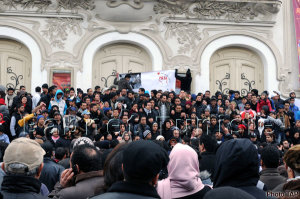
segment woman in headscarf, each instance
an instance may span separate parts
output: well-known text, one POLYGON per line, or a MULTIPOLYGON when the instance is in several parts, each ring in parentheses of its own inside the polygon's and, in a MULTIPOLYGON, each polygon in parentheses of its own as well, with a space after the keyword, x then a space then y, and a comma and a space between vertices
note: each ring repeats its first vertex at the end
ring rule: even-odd
POLYGON ((193 149, 187 145, 180 144, 176 144, 173 149, 170 155, 170 161, 167 167, 169 175, 168 178, 158 182, 157 191, 161 198, 166 199, 181 198, 188 199, 192 199, 196 198, 199 199, 203 198, 206 193, 211 190, 211 188, 203 184, 199 176, 200 171, 199 166, 198 156, 194 149, 193 149))

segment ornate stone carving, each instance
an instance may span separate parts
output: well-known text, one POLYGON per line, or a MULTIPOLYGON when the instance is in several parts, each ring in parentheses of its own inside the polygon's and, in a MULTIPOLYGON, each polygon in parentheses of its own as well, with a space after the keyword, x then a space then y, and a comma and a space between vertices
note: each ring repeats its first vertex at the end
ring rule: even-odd
POLYGON ((201 34, 196 24, 182 23, 166 23, 167 29, 165 33, 165 39, 168 39, 173 37, 177 37, 177 40, 180 45, 178 52, 180 54, 186 54, 193 50, 194 50, 201 40, 201 34))
POLYGON ((20 6, 24 9, 37 9, 37 12, 44 12, 47 8, 52 2, 51 0, 0 0, 0 10, 13 9, 11 8, 17 9, 17 6, 20 6))
POLYGON ((130 6, 135 9, 142 9, 144 6, 144 2, 143 4, 142 0, 108 0, 107 2, 107 6, 113 8, 117 7, 123 4, 129 5, 130 6))
POLYGON ((72 18, 54 18, 56 19, 50 18, 52 19, 47 19, 47 24, 44 30, 42 30, 43 36, 44 36, 49 39, 52 46, 62 49, 64 49, 64 41, 67 40, 69 33, 72 32, 73 34, 81 36, 82 35, 82 31, 80 25, 81 20, 76 19, 72 18))
POLYGON ((224 1, 212 0, 206 0, 197 2, 193 1, 188 2, 183 0, 159 0, 157 4, 153 7, 156 14, 167 14, 173 17, 180 15, 182 15, 187 18, 191 18, 205 20, 215 20, 217 19, 238 22, 257 20, 259 15, 264 15, 275 14, 279 12, 280 8, 281 2, 277 0, 272 0, 268 2, 258 3, 257 1, 241 2, 237 2, 233 0, 224 1))
POLYGON ((57 12, 60 12, 62 8, 66 10, 71 10, 76 11, 81 8, 81 9, 88 10, 93 10, 95 7, 95 1, 93 0, 56 0, 58 5, 57 6, 57 12))

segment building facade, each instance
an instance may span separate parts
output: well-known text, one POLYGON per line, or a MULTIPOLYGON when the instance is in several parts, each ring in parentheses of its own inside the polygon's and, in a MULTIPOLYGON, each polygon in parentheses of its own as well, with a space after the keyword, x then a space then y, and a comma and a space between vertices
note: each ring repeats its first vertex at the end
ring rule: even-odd
POLYGON ((55 78, 62 74, 68 74, 72 87, 86 89, 99 84, 102 88, 112 85, 116 73, 129 73, 177 69, 181 72, 185 72, 188 68, 192 70, 192 91, 196 93, 208 90, 214 92, 218 90, 227 93, 229 88, 239 90, 244 94, 253 88, 257 88, 260 92, 278 90, 286 97, 293 89, 300 97, 299 82, 299 72, 293 15, 292 1, 270 0, 45 0, 41 1, 31 0, 0 0, 0 59, 1 67, 0 84, 17 88, 21 85, 25 85, 27 89, 33 91, 36 86, 40 86, 44 83, 55 84, 55 78))

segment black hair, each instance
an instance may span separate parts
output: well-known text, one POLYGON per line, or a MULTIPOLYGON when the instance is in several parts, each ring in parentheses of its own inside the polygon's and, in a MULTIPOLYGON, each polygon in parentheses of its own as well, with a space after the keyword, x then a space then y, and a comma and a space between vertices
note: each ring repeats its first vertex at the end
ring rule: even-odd
POLYGON ((44 157, 51 157, 53 152, 54 147, 53 146, 51 142, 49 141, 44 142, 41 146, 43 148, 46 153, 45 153, 44 157))
POLYGON ((105 187, 108 188, 114 183, 119 181, 123 181, 124 179, 123 170, 122 172, 123 154, 124 150, 128 147, 128 144, 118 144, 120 145, 116 146, 114 150, 110 153, 106 159, 104 166, 104 179, 105 187))
POLYGON ((98 171, 102 169, 101 159, 101 155, 98 149, 94 146, 88 145, 89 144, 85 144, 77 146, 73 152, 71 160, 72 165, 78 165, 79 169, 84 172, 98 171))
POLYGON ((40 88, 39 86, 35 88, 35 92, 41 92, 41 86, 40 88))
POLYGON ((26 88, 24 87, 26 86, 22 85, 19 87, 21 91, 22 88, 26 88))
POLYGON ((6 90, 8 91, 12 90, 14 92, 15 91, 14 88, 10 87, 6 90))
POLYGON ((183 139, 183 141, 189 145, 190 143, 190 138, 188 136, 184 136, 183 139))
POLYGON ((200 139, 200 143, 201 145, 204 144, 204 147, 207 152, 215 152, 217 143, 215 139, 213 137, 203 134, 200 139))
POLYGON ((88 88, 87 90, 87 94, 88 93, 91 88, 88 88))
POLYGON ((56 147, 55 154, 55 158, 59 160, 62 160, 67 153, 66 149, 62 147, 58 147, 57 149, 56 147))
POLYGON ((145 89, 144 88, 140 88, 139 87, 140 91, 145 92, 145 89))
POLYGON ((261 152, 261 159, 266 168, 277 168, 279 165, 280 156, 279 152, 277 148, 273 146, 267 146, 263 148, 261 152))
POLYGON ((99 89, 101 87, 99 86, 95 86, 95 90, 99 89))
POLYGON ((44 88, 48 89, 48 83, 47 85, 46 83, 42 85, 42 88, 44 88))

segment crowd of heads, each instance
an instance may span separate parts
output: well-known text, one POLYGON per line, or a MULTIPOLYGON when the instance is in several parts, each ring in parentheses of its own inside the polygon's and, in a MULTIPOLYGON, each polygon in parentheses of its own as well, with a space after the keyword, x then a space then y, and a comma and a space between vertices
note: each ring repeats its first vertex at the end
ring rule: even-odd
MULTIPOLYGON (((185 169, 173 167, 181 162, 188 162, 192 169, 189 174, 193 177, 195 170, 198 174, 201 169, 201 153, 211 153, 218 157, 214 163, 218 167, 204 169, 210 172, 209 183, 215 187, 228 186, 239 186, 233 182, 241 183, 242 177, 233 175, 239 170, 231 171, 231 165, 239 165, 239 169, 248 168, 247 182, 257 182, 259 178, 259 161, 262 168, 277 168, 285 162, 292 170, 299 174, 299 168, 294 166, 299 159, 299 153, 288 149, 300 145, 300 113, 298 108, 295 104, 296 92, 291 92, 289 98, 283 100, 279 91, 270 92, 266 91, 259 94, 258 90, 254 89, 241 95, 239 91, 230 90, 226 93, 217 92, 213 94, 209 91, 202 93, 192 94, 183 90, 179 92, 156 90, 146 91, 141 87, 136 93, 125 88, 118 88, 114 86, 102 89, 98 86, 86 90, 67 88, 60 90, 54 85, 49 87, 45 84, 36 88, 34 94, 27 93, 25 86, 21 86, 18 91, 11 88, 6 89, 0 88, 0 130, 1 150, 3 155, 6 147, 13 150, 1 157, 5 163, 3 167, 5 172, 14 175, 20 172, 26 176, 40 177, 43 166, 42 159, 37 158, 38 155, 50 158, 67 168, 72 168, 71 172, 65 171, 64 176, 71 175, 72 171, 80 171, 84 173, 104 170, 104 190, 108 190, 115 182, 124 180, 133 182, 157 184, 158 179, 164 179, 178 173, 178 169, 185 169), (29 139, 32 146, 29 150, 41 145, 43 150, 37 149, 35 158, 27 160, 20 159, 21 164, 11 162, 16 156, 10 154, 19 153, 13 145, 26 143, 29 139), (235 158, 228 150, 236 151, 235 158), (65 158, 69 158, 69 162, 64 162, 65 158), (36 163, 31 166, 33 159, 36 163)), ((164 181, 160 186, 165 187, 164 181)), ((184 196, 178 193, 178 197, 184 196)))

